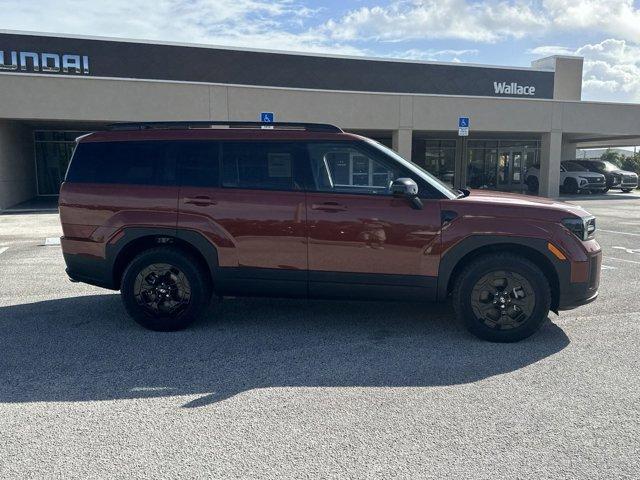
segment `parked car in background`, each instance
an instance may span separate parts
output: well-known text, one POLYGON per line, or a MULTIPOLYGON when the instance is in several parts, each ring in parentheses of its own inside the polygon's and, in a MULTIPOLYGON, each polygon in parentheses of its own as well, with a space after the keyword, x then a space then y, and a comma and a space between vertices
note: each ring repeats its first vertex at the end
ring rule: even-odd
POLYGON ((264 130, 263 124, 232 122, 195 122, 189 123, 129 124, 79 137, 60 195, 61 243, 70 279, 121 291, 126 309, 139 324, 154 330, 183 329, 204 312, 212 296, 263 296, 441 302, 451 298, 460 322, 476 335, 492 341, 513 342, 533 334, 546 321, 549 311, 567 310, 594 300, 598 293, 602 252, 595 238, 596 219, 580 207, 548 199, 496 192, 455 190, 381 144, 330 125, 272 123, 264 130))
MULTIPOLYGON (((606 179, 604 175, 599 173, 589 171, 588 169, 573 161, 562 161, 560 169, 560 188, 561 192, 574 194, 581 192, 604 192, 607 188, 606 179)), ((539 167, 532 167, 528 169, 526 181, 528 189, 531 193, 537 192, 539 188, 539 167)))
POLYGON ((624 192, 627 193, 638 187, 638 175, 634 172, 622 170, 617 166, 609 161, 597 160, 588 160, 575 160, 575 162, 592 172, 603 174, 605 176, 607 187, 605 191, 611 189, 620 189, 624 192))

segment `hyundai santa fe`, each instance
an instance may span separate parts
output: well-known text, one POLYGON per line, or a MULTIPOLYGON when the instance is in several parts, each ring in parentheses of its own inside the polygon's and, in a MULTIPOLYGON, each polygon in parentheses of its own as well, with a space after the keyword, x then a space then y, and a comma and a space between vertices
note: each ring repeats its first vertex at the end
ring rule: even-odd
POLYGON ((490 341, 511 342, 530 336, 544 323, 550 310, 557 313, 589 302, 597 298, 602 252, 595 238, 595 218, 581 208, 549 199, 496 192, 454 190, 382 144, 331 125, 294 123, 265 125, 239 122, 124 123, 79 138, 60 193, 61 243, 70 279, 120 291, 125 307, 134 320, 151 330, 180 330, 202 315, 213 296, 254 296, 442 302, 451 299, 457 316, 473 334, 490 341))

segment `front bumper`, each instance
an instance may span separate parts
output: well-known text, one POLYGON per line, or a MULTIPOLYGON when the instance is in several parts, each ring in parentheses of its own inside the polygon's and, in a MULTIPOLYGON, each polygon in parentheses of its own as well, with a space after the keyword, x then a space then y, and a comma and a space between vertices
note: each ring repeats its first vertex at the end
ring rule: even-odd
POLYGON ((559 301, 558 310, 570 310, 592 302, 597 298, 600 280, 600 276, 602 261, 602 252, 598 251, 589 255, 588 258, 585 275, 586 281, 568 283, 561 290, 559 301))

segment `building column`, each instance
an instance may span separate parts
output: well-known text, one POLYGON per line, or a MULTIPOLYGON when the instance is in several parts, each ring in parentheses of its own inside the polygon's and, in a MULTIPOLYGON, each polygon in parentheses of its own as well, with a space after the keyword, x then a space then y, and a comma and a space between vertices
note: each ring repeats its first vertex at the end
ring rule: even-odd
POLYGON ((576 160, 577 148, 575 143, 563 142, 562 146, 562 150, 561 161, 570 160, 576 160))
POLYGON ((7 208, 32 198, 36 196, 36 178, 34 156, 34 141, 31 129, 17 122, 0 121, 0 210, 7 208))
POLYGON ((392 132, 392 147, 400 156, 409 161, 411 161, 412 151, 412 129, 408 128, 401 128, 392 132))
POLYGON ((563 152, 562 145, 562 131, 554 130, 553 131, 542 134, 540 156, 539 189, 539 195, 542 196, 554 198, 559 196, 560 176, 560 164, 563 152))

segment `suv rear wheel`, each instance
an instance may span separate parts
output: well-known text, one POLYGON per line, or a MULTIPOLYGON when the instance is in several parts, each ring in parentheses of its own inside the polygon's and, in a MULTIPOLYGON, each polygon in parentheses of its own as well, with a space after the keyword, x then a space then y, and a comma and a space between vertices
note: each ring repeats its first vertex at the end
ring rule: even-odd
POLYGON ((200 263, 190 255, 176 248, 160 247, 145 251, 134 258, 125 270, 122 281, 121 294, 126 309, 136 322, 146 328, 157 331, 173 331, 185 328, 198 318, 210 302, 211 290, 207 275, 200 263))
POLYGON ((462 321, 471 333, 483 339, 496 342, 515 342, 528 337, 538 330, 547 318, 550 306, 551 296, 549 283, 540 269, 527 259, 511 254, 493 254, 478 258, 468 265, 457 278, 453 294, 454 307, 458 318, 462 321))

